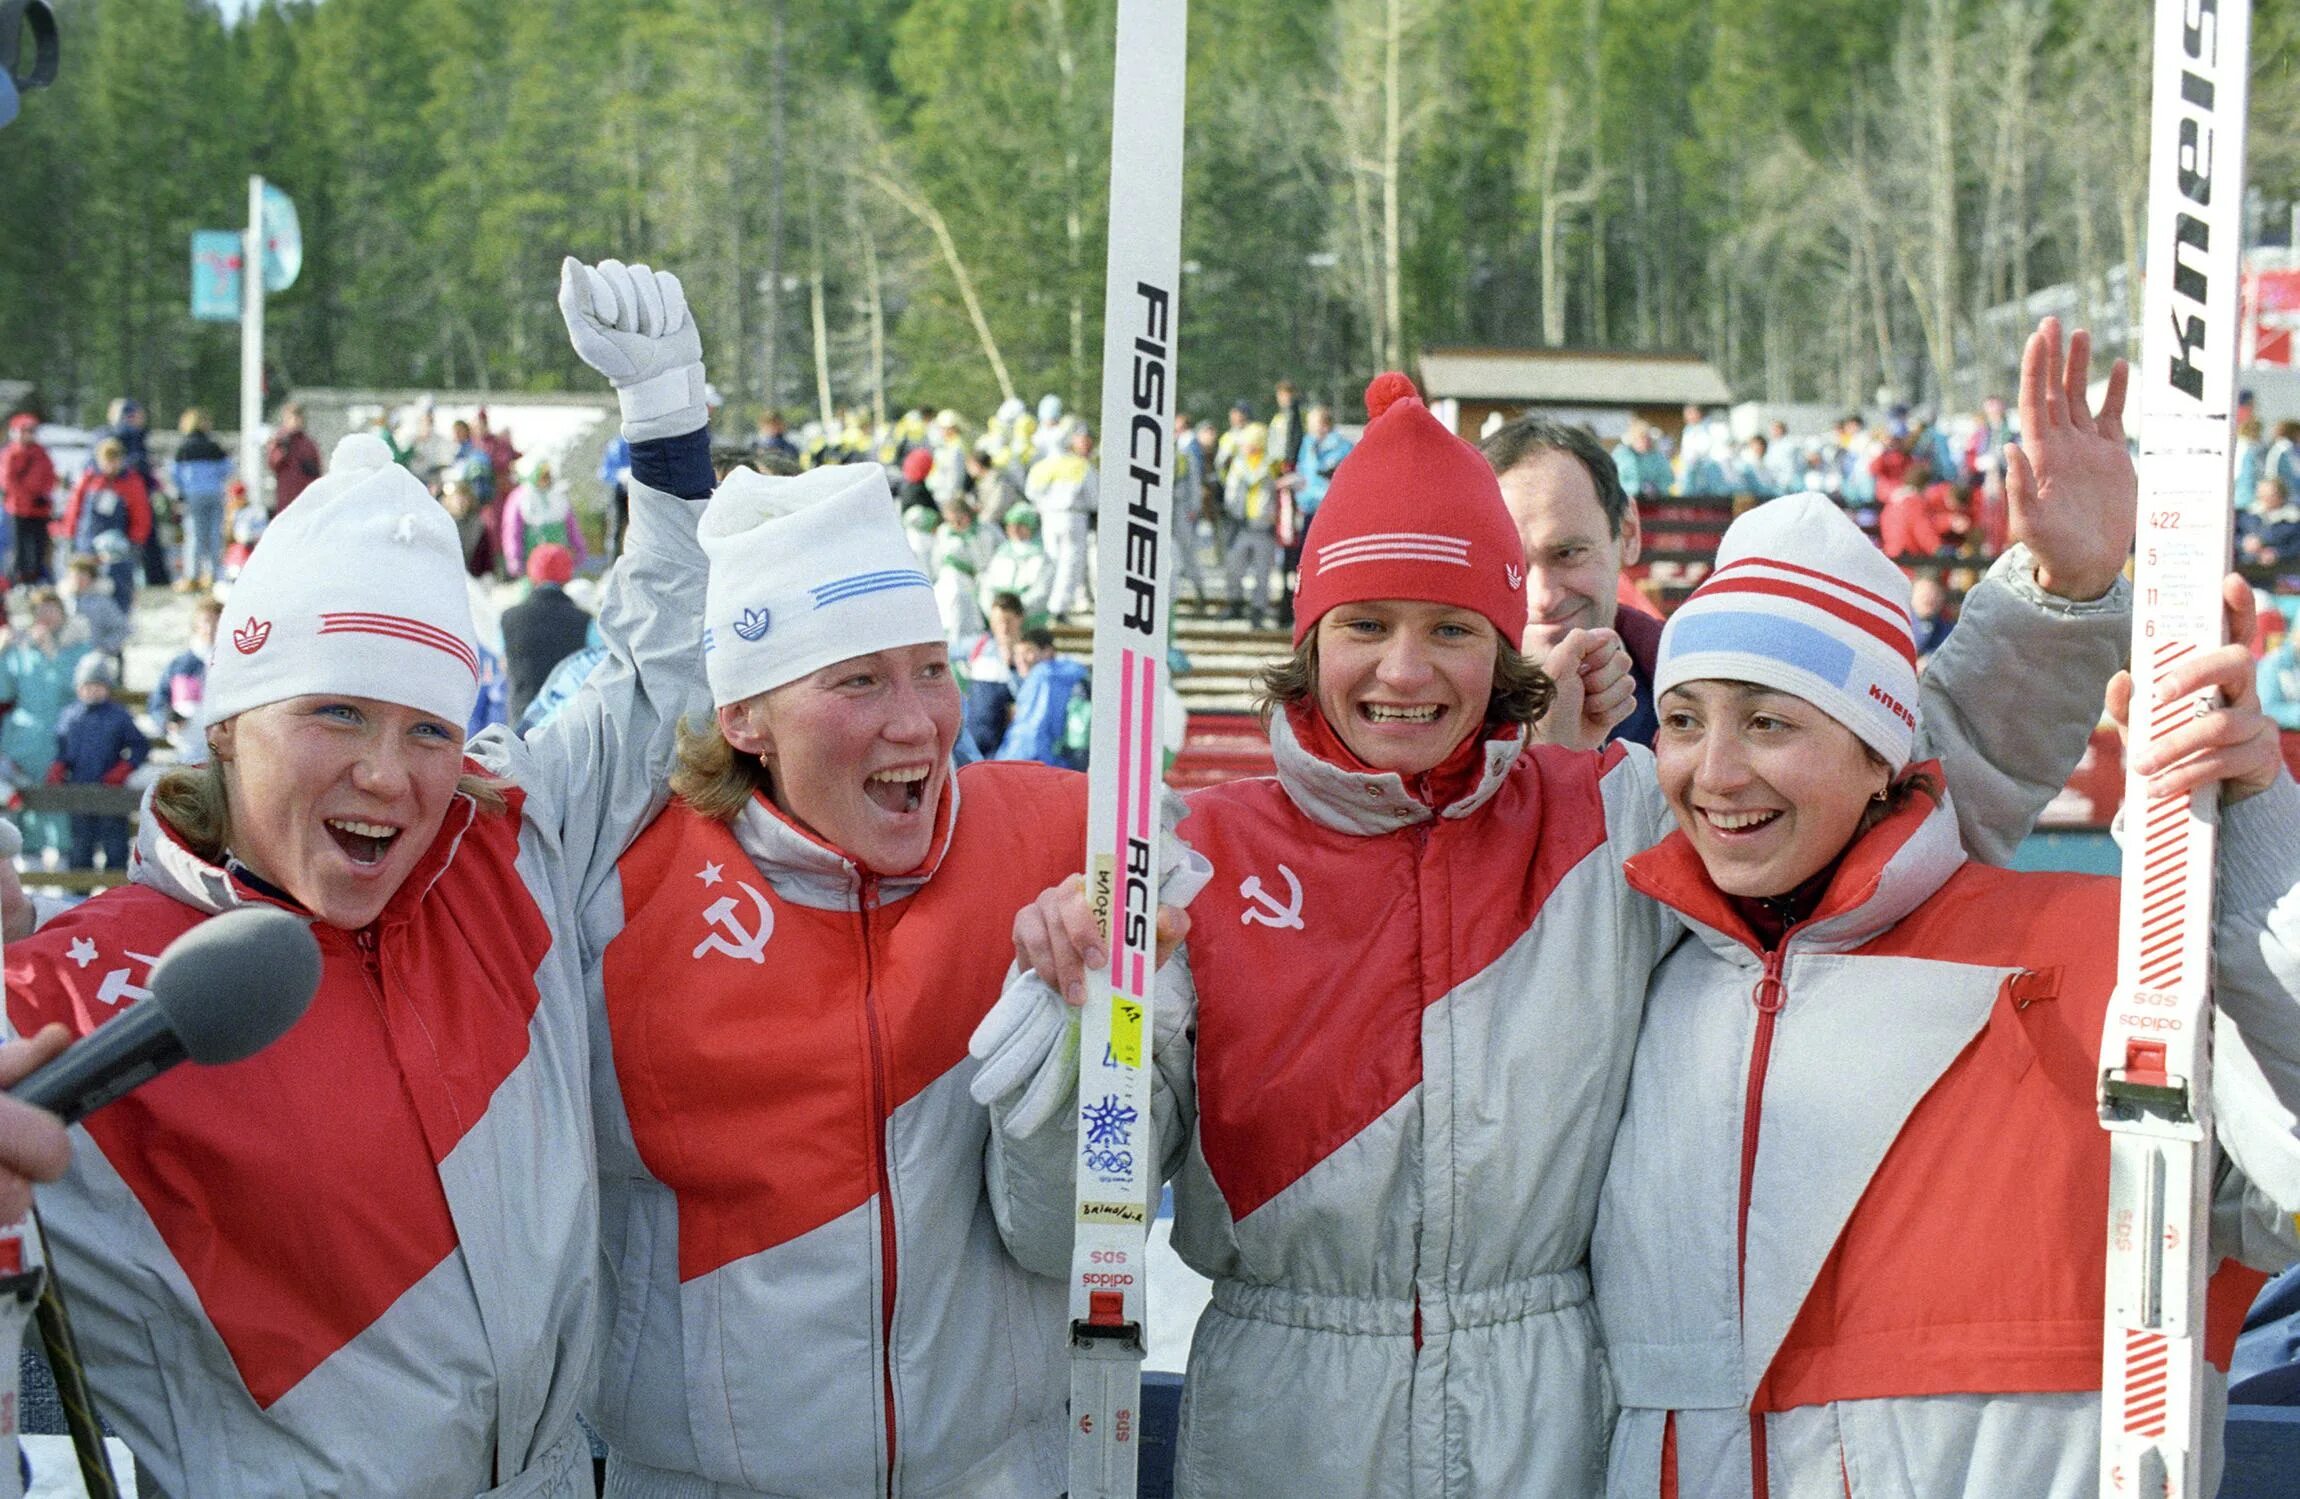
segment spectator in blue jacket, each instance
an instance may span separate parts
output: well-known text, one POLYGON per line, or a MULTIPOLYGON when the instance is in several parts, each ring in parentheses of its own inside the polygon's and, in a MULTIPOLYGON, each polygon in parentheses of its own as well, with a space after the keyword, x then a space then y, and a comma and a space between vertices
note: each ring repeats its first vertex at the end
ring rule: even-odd
POLYGON ((1302 517, 1304 534, 1326 494, 1333 473, 1354 446, 1351 440, 1336 431, 1330 408, 1322 404, 1311 406, 1306 414, 1306 427, 1294 462, 1301 481, 1297 502, 1302 517))
POLYGON ((1086 768, 1086 737, 1072 721, 1073 702, 1088 697, 1090 677, 1086 666, 1057 656, 1051 629, 1041 626, 1026 631, 1016 657, 1018 666, 1024 673, 1007 733, 992 758, 999 760, 1029 760, 1065 768, 1086 768))
MULTIPOLYGON (((81 658, 74 671, 75 702, 58 717, 56 758, 48 770, 48 784, 121 785, 149 754, 149 743, 126 708, 111 698, 118 674, 108 659, 92 653, 81 658)), ((128 859, 129 825, 126 816, 73 812, 70 816, 69 867, 81 869, 95 868, 95 855, 101 849, 107 870, 125 871, 128 859)))
POLYGON ((1632 418, 1621 440, 1611 452, 1623 488, 1632 500, 1668 494, 1675 479, 1668 458, 1661 450, 1652 427, 1642 419, 1632 418))
POLYGON ((187 408, 178 423, 182 439, 171 467, 171 482, 182 508, 183 554, 176 588, 185 592, 210 590, 217 579, 222 564, 225 487, 233 476, 233 461, 211 434, 206 414, 199 408, 187 408))

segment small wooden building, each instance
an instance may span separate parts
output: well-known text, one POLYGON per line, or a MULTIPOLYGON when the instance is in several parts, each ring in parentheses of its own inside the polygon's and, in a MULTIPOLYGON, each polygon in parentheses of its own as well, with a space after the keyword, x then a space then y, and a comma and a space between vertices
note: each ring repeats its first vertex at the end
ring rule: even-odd
POLYGON ((1501 349, 1431 348, 1422 353, 1418 382, 1426 401, 1461 436, 1475 442, 1491 414, 1507 419, 1533 408, 1560 420, 1587 423, 1603 440, 1618 437, 1632 417, 1641 417, 1674 439, 1683 427, 1683 408, 1690 403, 1706 408, 1727 406, 1733 397, 1721 375, 1699 355, 1556 348, 1501 349))

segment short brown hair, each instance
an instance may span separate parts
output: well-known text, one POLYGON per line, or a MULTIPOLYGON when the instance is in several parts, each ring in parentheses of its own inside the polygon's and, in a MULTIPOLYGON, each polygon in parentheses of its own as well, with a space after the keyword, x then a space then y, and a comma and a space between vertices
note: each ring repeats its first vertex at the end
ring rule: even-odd
MULTIPOLYGON (((1554 684, 1543 669, 1505 639, 1498 639, 1492 691, 1486 707, 1484 723, 1489 729, 1512 725, 1528 729, 1544 716, 1554 696, 1554 684)), ((1318 672, 1317 633, 1313 628, 1289 656, 1264 668, 1256 682, 1255 707, 1266 723, 1273 711, 1315 701, 1318 672)))
MULTIPOLYGON (((195 765, 177 765, 162 773, 153 786, 151 808, 197 856, 210 863, 221 863, 232 839, 228 789, 221 765, 212 758, 195 765)), ((501 813, 509 807, 505 792, 510 783, 491 776, 467 772, 458 781, 456 793, 471 797, 482 814, 501 813)))
POLYGON ((686 718, 677 725, 677 763, 670 778, 670 789, 700 815, 731 824, 755 795, 772 792, 772 776, 761 758, 738 751, 725 739, 714 716, 698 726, 686 718))

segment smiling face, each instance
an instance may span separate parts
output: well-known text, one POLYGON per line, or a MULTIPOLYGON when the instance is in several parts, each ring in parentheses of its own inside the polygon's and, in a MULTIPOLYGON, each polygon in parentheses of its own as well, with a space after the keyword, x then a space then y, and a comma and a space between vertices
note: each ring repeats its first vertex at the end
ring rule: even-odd
POLYGON ((717 712, 722 734, 736 751, 759 756, 771 773, 774 804, 786 815, 876 875, 898 875, 918 868, 929 855, 962 707, 944 644, 931 643, 897 648, 848 659, 717 712))
POLYGON ((1769 688, 1734 681, 1700 680, 1673 686, 1658 703, 1660 724, 1655 744, 1660 786, 1715 885, 1729 895, 1763 898, 1788 894, 1830 864, 1850 844, 1872 799, 1890 782, 1890 770, 1850 730, 1804 699, 1769 688))
POLYGON ((1492 695, 1499 640, 1493 625, 1480 614, 1458 607, 1422 601, 1384 600, 1338 605, 1318 621, 1316 701, 1327 721, 1353 753, 1372 768, 1413 776, 1438 766, 1471 733, 1482 725, 1492 695))
POLYGON ((440 829, 462 772, 463 729, 431 714, 374 699, 312 695, 246 710, 213 728, 209 739, 225 781, 231 818, 231 853, 328 925, 357 930, 375 919, 428 850, 440 829))
POLYGON ((1547 448, 1535 450, 1499 477, 1500 488, 1525 556, 1528 626, 1522 648, 1538 658, 1576 628, 1612 628, 1618 613, 1618 581, 1622 568, 1637 558, 1640 540, 1634 505, 1625 512, 1621 534, 1616 535, 1605 514, 1595 483, 1587 467, 1570 452, 1547 448))

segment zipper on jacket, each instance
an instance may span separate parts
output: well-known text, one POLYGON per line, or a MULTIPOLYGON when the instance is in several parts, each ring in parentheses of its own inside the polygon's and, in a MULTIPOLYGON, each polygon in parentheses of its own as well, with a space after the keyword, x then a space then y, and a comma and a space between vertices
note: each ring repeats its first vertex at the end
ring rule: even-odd
MULTIPOLYGON (((1737 1300, 1745 1304, 1747 1226, 1757 1157, 1761 1105, 1778 1015, 1786 999, 1782 975, 1787 935, 1764 955, 1763 971, 1751 997, 1758 1013, 1745 1095, 1737 1229, 1737 1300)), ((1769 1489, 1765 1421, 1762 1411, 1751 1410, 1752 1492, 1754 1499, 1768 1499, 1769 1489)))
POLYGON ((875 949, 870 917, 878 901, 879 883, 875 875, 863 875, 858 905, 864 954, 863 1004, 870 1083, 872 1130, 871 1153, 876 1179, 882 1276, 882 1387, 885 1410, 888 1494, 894 1493, 896 1468, 896 1416, 892 1348, 897 1278, 897 1250, 890 1168, 887 1161, 886 1136, 890 1121, 885 1076, 885 1059, 876 991, 875 949))

